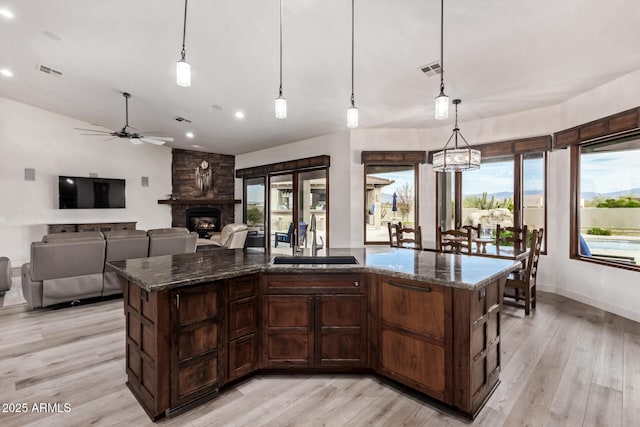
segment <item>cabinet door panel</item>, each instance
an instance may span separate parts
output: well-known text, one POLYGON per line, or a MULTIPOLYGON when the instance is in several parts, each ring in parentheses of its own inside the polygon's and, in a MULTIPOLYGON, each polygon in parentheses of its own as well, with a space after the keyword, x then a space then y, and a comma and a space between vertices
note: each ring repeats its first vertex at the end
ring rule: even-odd
POLYGON ((229 361, 229 365, 228 376, 230 380, 238 378, 250 373, 256 369, 257 361, 258 340, 256 334, 251 334, 251 335, 234 340, 229 342, 229 351, 228 355, 229 361))
POLYGON ((305 296, 275 296, 271 295, 265 297, 265 315, 266 324, 263 328, 264 337, 263 342, 266 346, 264 355, 268 367, 313 367, 313 348, 314 344, 313 337, 314 333, 312 329, 313 319, 313 298, 305 296))
POLYGON ((195 356, 209 351, 218 347, 218 326, 216 322, 203 322, 192 326, 183 328, 178 336, 178 353, 180 360, 195 356))
POLYGON ((234 301, 229 304, 229 339, 234 339, 248 334, 255 333, 257 329, 257 297, 251 297, 245 299, 234 301))
POLYGON ((316 330, 316 367, 364 367, 366 363, 366 298, 362 295, 340 295, 330 296, 324 295, 316 298, 315 308, 316 330))
POLYGON ((256 295, 258 287, 259 281, 259 276, 255 274, 245 276, 229 279, 229 301, 233 301, 237 299, 250 297, 256 295))
POLYGON ((217 356, 200 359, 181 368, 178 378, 178 385, 180 392, 178 404, 186 403, 196 397, 196 392, 209 391, 212 387, 217 388, 218 376, 217 356))
POLYGON ((426 334, 433 338, 443 339, 445 335, 445 293, 441 286, 420 284, 420 286, 413 282, 395 279, 387 279, 382 281, 381 293, 382 309, 382 321, 420 333, 426 334))
POLYGON ((444 348, 401 332, 382 328, 382 351, 381 360, 382 368, 389 376, 407 384, 415 387, 442 400, 445 392, 445 352, 444 348))

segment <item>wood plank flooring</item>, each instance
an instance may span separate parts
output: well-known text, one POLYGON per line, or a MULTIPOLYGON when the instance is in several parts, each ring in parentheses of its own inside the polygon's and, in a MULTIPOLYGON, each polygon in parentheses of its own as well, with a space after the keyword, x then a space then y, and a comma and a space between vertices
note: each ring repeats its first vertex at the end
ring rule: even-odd
MULTIPOLYGON (((460 426, 468 425, 489 426, 636 426, 640 425, 640 324, 554 294, 539 293, 538 309, 525 319, 522 310, 506 307, 502 319, 503 330, 501 383, 475 422, 464 419, 438 404, 391 382, 372 376, 340 375, 256 376, 227 390, 216 399, 181 415, 161 421, 160 426, 460 426)), ((0 308, 0 411, 12 409, 8 404, 27 403, 27 413, 0 412, 0 426, 78 426, 97 425, 148 426, 153 425, 125 385, 124 319, 121 299, 54 310, 27 311, 24 306, 0 308), (59 408, 50 405, 46 412, 33 412, 33 403, 60 404, 59 408), (64 412, 64 403, 70 404, 70 412, 64 412)))

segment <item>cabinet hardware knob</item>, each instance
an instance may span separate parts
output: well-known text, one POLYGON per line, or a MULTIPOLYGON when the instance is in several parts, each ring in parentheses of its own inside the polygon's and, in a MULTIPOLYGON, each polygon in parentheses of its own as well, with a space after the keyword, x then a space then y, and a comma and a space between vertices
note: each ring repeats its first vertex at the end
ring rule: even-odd
POLYGON ((359 281, 354 281, 354 285, 355 287, 359 287, 360 285, 359 281))

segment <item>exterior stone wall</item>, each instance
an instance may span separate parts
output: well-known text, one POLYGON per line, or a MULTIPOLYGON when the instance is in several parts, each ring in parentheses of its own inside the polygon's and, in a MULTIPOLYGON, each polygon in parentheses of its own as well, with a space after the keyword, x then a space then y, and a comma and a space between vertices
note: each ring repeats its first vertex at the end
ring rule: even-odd
POLYGON ((234 200, 234 184, 235 156, 188 150, 172 149, 172 199, 203 199, 203 203, 186 205, 176 204, 172 205, 172 227, 186 227, 186 209, 198 206, 219 208, 221 212, 221 226, 234 222, 234 205, 217 203, 216 200, 234 200), (206 194, 202 194, 196 179, 196 171, 204 160, 210 165, 205 170, 211 170, 211 185, 206 194))

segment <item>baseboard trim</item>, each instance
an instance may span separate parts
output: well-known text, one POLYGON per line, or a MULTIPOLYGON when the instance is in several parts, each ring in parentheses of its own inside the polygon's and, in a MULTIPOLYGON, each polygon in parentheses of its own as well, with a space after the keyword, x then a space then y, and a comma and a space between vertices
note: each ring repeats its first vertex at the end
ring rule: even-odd
POLYGON ((640 312, 617 306, 588 296, 580 293, 564 289, 556 286, 539 283, 536 284, 539 291, 554 293, 589 305, 609 312, 629 319, 640 323, 640 312))

